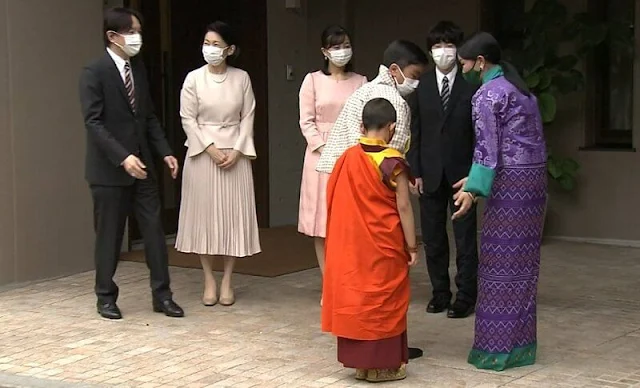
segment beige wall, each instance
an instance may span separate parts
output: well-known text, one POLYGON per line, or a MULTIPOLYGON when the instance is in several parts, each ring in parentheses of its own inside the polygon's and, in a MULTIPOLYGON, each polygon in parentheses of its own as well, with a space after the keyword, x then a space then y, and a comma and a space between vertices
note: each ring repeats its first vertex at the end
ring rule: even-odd
POLYGON ((0 175, 3 179, 0 189, 0 285, 15 281, 16 263, 15 259, 14 208, 14 196, 13 183, 14 179, 12 145, 12 136, 10 128, 11 119, 10 115, 9 72, 8 42, 6 35, 7 27, 7 0, 0 0, 0 175))
MULTIPOLYGON (((555 152, 574 157, 581 165, 578 185, 575 191, 567 194, 559 190, 552 183, 550 192, 551 198, 548 211, 547 235, 565 237, 586 241, 640 245, 640 212, 635 205, 635 199, 640 197, 640 183, 638 171, 640 164, 640 153, 620 151, 578 151, 585 143, 586 96, 582 92, 561 99, 557 121, 547 132, 549 144, 555 152)), ((635 86, 635 121, 633 137, 635 147, 640 149, 640 87, 635 86)), ((574 11, 586 10, 586 0, 563 0, 574 11)), ((640 85, 640 62, 636 61, 634 85, 640 85)), ((636 29, 636 53, 640 48, 640 30, 636 29)), ((640 6, 637 5, 636 20, 640 20, 639 16, 640 6)))
POLYGON ((100 52, 102 0, 0 0, 0 172, 4 179, 0 189, 0 284, 26 281, 57 276, 91 268, 93 240, 90 199, 87 187, 83 179, 84 161, 84 131, 79 111, 77 92, 78 74, 83 64, 100 52))

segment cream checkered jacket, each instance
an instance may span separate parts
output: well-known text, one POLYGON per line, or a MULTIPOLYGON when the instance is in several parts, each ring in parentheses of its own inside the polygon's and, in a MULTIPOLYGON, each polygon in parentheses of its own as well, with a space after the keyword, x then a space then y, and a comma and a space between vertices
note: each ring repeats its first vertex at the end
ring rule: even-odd
POLYGON ((378 76, 370 82, 364 85, 352 94, 345 104, 330 133, 315 170, 325 173, 331 173, 336 162, 348 148, 357 144, 362 134, 362 112, 365 104, 375 98, 384 98, 390 101, 397 113, 397 118, 395 134, 389 144, 390 147, 398 150, 404 154, 408 151, 410 140, 410 109, 407 103, 397 90, 395 82, 387 67, 381 65, 378 76))

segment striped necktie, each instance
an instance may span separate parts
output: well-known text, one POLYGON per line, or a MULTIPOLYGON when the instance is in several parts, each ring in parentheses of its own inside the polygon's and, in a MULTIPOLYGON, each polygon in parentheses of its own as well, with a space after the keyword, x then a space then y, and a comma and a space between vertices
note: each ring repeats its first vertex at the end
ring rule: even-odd
POLYGON ((449 80, 447 76, 445 76, 442 81, 441 99, 443 110, 446 111, 448 107, 448 105, 450 98, 450 91, 449 80))
POLYGON ((131 68, 130 63, 126 61, 125 66, 125 87, 127 94, 128 100, 135 114, 136 109, 135 90, 133 83, 131 68))

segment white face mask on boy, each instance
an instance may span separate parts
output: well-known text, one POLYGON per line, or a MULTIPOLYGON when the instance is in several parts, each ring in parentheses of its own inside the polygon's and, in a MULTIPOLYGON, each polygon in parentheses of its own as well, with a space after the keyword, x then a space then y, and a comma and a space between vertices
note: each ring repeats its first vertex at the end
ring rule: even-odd
POLYGON ((418 86, 420 81, 406 77, 400 68, 398 67, 399 70, 404 79, 404 83, 399 84, 396 78, 396 86, 400 95, 405 97, 413 93, 418 86))
POLYGON ((457 57, 457 52, 456 48, 452 47, 445 47, 433 49, 431 53, 433 58, 434 62, 439 69, 447 70, 453 67, 457 57))

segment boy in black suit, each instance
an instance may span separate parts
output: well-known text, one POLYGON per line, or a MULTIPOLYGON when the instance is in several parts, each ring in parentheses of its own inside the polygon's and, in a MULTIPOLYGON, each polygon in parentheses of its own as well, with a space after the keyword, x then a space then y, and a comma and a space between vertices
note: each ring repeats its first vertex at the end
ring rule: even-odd
POLYGON ((466 216, 453 221, 456 249, 457 274, 455 278, 458 290, 455 302, 451 305, 452 295, 449 274, 449 243, 447 231, 447 209, 454 211, 452 186, 467 175, 471 167, 475 137, 471 114, 471 99, 477 88, 466 82, 459 72, 456 48, 463 41, 463 31, 451 21, 441 21, 430 31, 427 41, 435 66, 434 70, 423 75, 412 101, 412 140, 408 157, 416 183, 412 188, 415 194, 420 196, 422 233, 427 257, 427 266, 433 289, 433 297, 426 308, 428 313, 438 313, 448 310, 449 318, 464 318, 473 313, 477 294, 477 270, 478 264, 476 214, 475 208, 468 212, 466 216))

